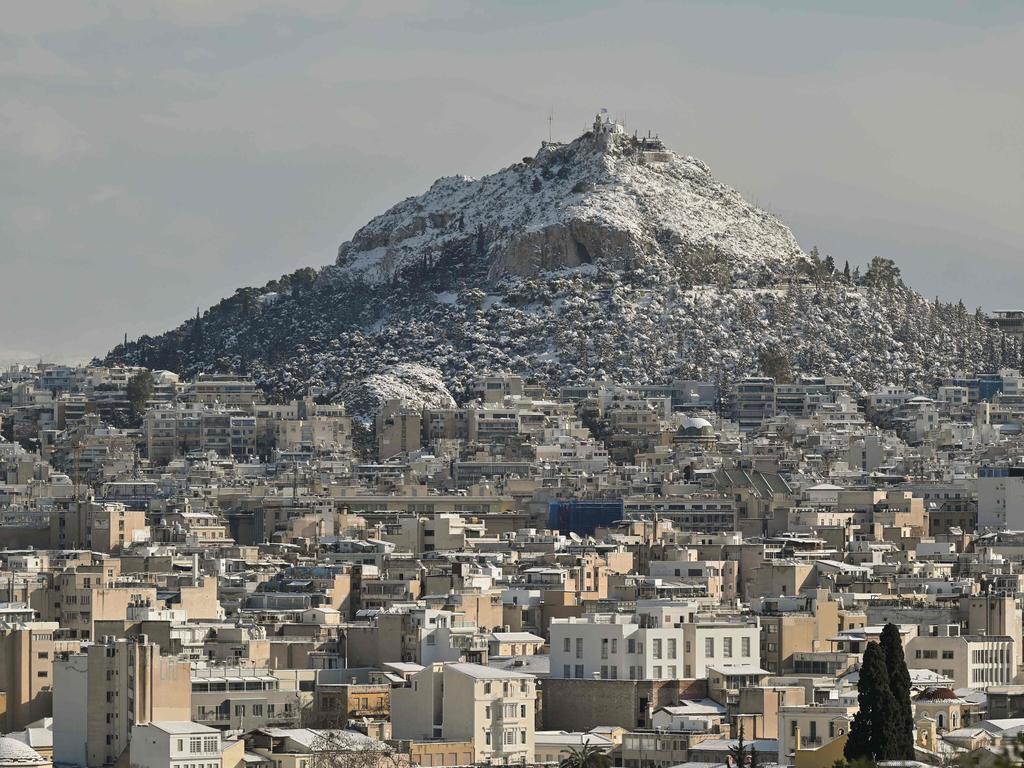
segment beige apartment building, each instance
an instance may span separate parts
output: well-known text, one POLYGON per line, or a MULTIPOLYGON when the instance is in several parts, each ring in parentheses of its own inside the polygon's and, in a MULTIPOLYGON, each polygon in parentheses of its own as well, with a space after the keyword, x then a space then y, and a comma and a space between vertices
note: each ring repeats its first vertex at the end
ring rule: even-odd
POLYGON ((120 502, 97 503, 90 501, 70 503, 67 508, 53 511, 50 516, 50 546, 55 549, 72 549, 85 548, 108 554, 118 552, 127 545, 149 539, 149 533, 145 511, 130 509, 120 502))
POLYGON ((0 627, 0 689, 5 701, 5 710, 0 718, 0 731, 7 733, 25 728, 28 724, 50 715, 52 708, 53 664, 55 656, 60 653, 77 651, 81 645, 76 641, 55 640, 54 636, 60 626, 54 622, 24 622, 0 627))
POLYGON ((264 402, 265 398, 252 380, 228 374, 199 374, 195 381, 187 385, 184 397, 191 402, 207 405, 220 405, 228 407, 247 409, 251 413, 255 406, 264 402))
POLYGON ((907 643, 905 652, 908 668, 913 669, 927 669, 954 680, 954 688, 975 688, 986 689, 991 686, 1004 686, 1013 681, 1016 671, 1014 640, 1007 636, 941 634, 936 636, 916 636, 907 643))
POLYGON ((47 586, 32 594, 32 607, 38 611, 43 620, 59 622, 62 635, 70 638, 86 640, 95 638, 95 622, 106 620, 123 621, 127 616, 129 604, 158 604, 156 585, 120 577, 120 561, 113 557, 89 565, 81 565, 47 575, 47 586))
POLYGON ((818 749, 838 739, 842 739, 844 743, 854 716, 858 710, 857 706, 845 706, 804 705, 800 706, 782 706, 778 712, 779 763, 784 764, 792 760, 791 755, 798 749, 818 749))
POLYGON ((137 641, 111 640, 87 647, 83 652, 66 655, 54 662, 53 718, 61 726, 54 729, 54 762, 94 768, 115 763, 127 749, 132 728, 156 720, 187 721, 191 719, 191 675, 189 662, 161 655, 157 645, 140 636, 137 641))
POLYGON ((535 678, 531 675, 467 663, 439 664, 428 665, 409 676, 406 687, 395 688, 390 695, 394 738, 418 740, 431 738, 454 742, 473 742, 474 762, 498 765, 529 763, 534 760, 535 717, 537 693, 535 678))
POLYGON ((400 401, 391 401, 378 411, 375 422, 377 442, 378 460, 383 462, 396 455, 416 450, 421 447, 422 420, 422 411, 415 409, 405 408, 400 401))
POLYGON ((796 610, 785 610, 783 604, 784 598, 780 598, 761 614, 761 665, 772 674, 786 674, 794 671, 795 653, 827 651, 830 647, 827 641, 839 631, 839 604, 829 599, 828 590, 816 590, 811 597, 789 598, 797 603, 796 610))

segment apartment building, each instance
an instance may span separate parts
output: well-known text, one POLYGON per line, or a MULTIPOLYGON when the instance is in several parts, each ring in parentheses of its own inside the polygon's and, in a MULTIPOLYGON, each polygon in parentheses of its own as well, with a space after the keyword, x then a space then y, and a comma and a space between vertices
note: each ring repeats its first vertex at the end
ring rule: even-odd
POLYGON ((378 411, 375 422, 375 431, 377 442, 377 458, 382 462, 397 455, 417 450, 421 447, 422 419, 422 410, 407 408, 399 401, 391 401, 378 411))
POLYGON ((131 768, 222 768, 222 733, 215 728, 188 721, 158 721, 136 726, 132 728, 129 752, 131 768))
POLYGON ((730 620, 702 619, 693 615, 693 610, 661 604, 639 607, 636 614, 588 614, 578 618, 553 619, 550 626, 551 644, 551 677, 593 679, 664 680, 706 678, 708 665, 758 665, 760 661, 759 643, 760 625, 757 617, 730 620))
POLYGON ((997 529, 1024 530, 1024 466, 984 466, 978 468, 977 487, 977 520, 979 529, 990 528, 997 529))
POLYGON ((821 705, 812 704, 780 707, 778 713, 778 743, 779 763, 786 764, 793 760, 792 754, 798 749, 818 749, 847 735, 858 708, 855 702, 849 704, 821 705))
POLYGON ((174 458, 185 455, 192 451, 213 451, 224 457, 232 457, 245 461, 255 456, 257 451, 257 417, 238 409, 228 410, 220 405, 191 404, 175 403, 148 410, 143 422, 143 433, 146 439, 147 457, 152 462, 159 465, 165 464, 174 458))
POLYGON ((256 405, 263 403, 265 398, 252 380, 229 374, 199 374, 195 380, 185 388, 183 397, 187 401, 209 406, 216 405, 245 409, 251 414, 256 405))
MULTIPOLYGON (((220 730, 263 727, 284 727, 298 725, 303 697, 287 675, 282 680, 270 668, 251 666, 213 665, 194 669, 191 673, 191 710, 188 719, 220 730)), ((313 675, 312 670, 308 676, 311 689, 313 675)))
POLYGON ((831 600, 828 591, 819 589, 808 595, 755 599, 751 608, 760 614, 761 630, 761 665, 774 674, 787 674, 795 671, 796 653, 826 652, 830 647, 828 640, 840 629, 839 603, 831 600))
POLYGON ((440 739, 453 742, 472 741, 475 753, 475 762, 496 765, 528 764, 534 760, 535 717, 537 695, 536 682, 533 675, 467 663, 439 664, 428 665, 410 675, 406 686, 393 689, 391 696, 393 737, 400 739, 440 739))
MULTIPOLYGON (((956 688, 976 688, 985 689, 991 686, 1004 686, 1013 681, 1017 671, 1014 643, 1013 639, 1007 636, 939 634, 935 636, 929 635, 917 635, 906 644, 906 657, 908 668, 930 670, 954 681, 956 688)), ((945 630, 959 629, 954 626, 945 630)))
POLYGON ((39 611, 41 619, 59 622, 63 637, 85 640, 94 639, 96 622, 110 620, 117 621, 126 618, 129 605, 147 604, 158 605, 156 585, 120 576, 120 562, 116 559, 105 559, 90 565, 80 565, 47 574, 46 585, 32 594, 33 606, 39 611))
POLYGON ((106 639, 78 653, 67 654, 54 662, 53 717, 61 726, 54 730, 54 762, 92 768, 114 764, 128 748, 132 727, 158 720, 188 721, 191 716, 190 664, 161 654, 159 647, 141 635, 136 641, 106 639))
POLYGON ((776 413, 776 387, 775 380, 771 378, 754 377, 742 379, 734 384, 732 395, 732 417, 739 425, 741 430, 747 431, 759 428, 765 423, 774 417, 776 413))
POLYGON ((54 639, 60 627, 56 622, 23 621, 0 623, 0 690, 4 703, 3 710, 0 714, 0 731, 7 733, 25 728, 31 723, 49 715, 52 710, 53 664, 57 654, 80 650, 78 641, 54 639))
POLYGON ((84 548, 107 554, 118 552, 127 545, 148 540, 149 533, 145 510, 131 509, 121 502, 110 502, 74 501, 63 509, 55 509, 50 515, 50 545, 55 549, 73 549, 84 548))

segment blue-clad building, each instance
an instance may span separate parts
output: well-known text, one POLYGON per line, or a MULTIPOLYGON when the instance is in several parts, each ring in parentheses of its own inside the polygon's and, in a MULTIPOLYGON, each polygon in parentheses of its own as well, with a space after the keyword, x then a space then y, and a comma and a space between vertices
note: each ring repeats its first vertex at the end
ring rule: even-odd
POLYGON ((581 535, 592 535, 598 527, 605 526, 624 518, 624 504, 622 498, 617 499, 580 499, 558 500, 549 502, 549 527, 564 534, 573 533, 581 535))

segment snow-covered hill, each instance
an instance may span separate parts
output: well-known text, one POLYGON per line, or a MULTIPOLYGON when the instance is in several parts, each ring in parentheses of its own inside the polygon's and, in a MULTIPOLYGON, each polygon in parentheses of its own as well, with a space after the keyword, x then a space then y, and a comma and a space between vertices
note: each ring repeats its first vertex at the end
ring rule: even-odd
POLYGON ((571 143, 543 146, 537 155, 479 180, 449 176, 371 221, 340 247, 336 263, 319 270, 304 269, 259 288, 246 288, 173 331, 116 347, 107 358, 181 371, 232 370, 250 373, 267 389, 293 395, 315 385, 348 400, 357 413, 370 411, 381 398, 394 396, 441 402, 466 396, 474 377, 487 372, 514 371, 552 385, 602 377, 641 383, 687 377, 724 381, 788 363, 793 372, 849 376, 865 388, 885 382, 914 383, 960 369, 988 369, 1021 363, 1021 349, 960 305, 930 303, 904 285, 893 262, 875 258, 864 275, 846 275, 802 250, 787 227, 715 179, 701 161, 674 154, 656 143, 619 134, 613 125, 601 124, 571 143))
POLYGON ((539 272, 598 262, 609 268, 628 269, 643 266, 691 272, 691 280, 730 279, 755 282, 776 281, 810 265, 789 229, 775 218, 746 202, 737 192, 714 179, 706 165, 691 157, 680 157, 654 141, 638 139, 614 132, 614 124, 604 123, 568 145, 547 144, 535 156, 478 180, 460 176, 441 178, 423 195, 405 200, 367 224, 339 249, 337 265, 343 271, 371 282, 385 282, 423 265, 465 255, 486 262, 491 282, 505 275, 531 276, 539 272))

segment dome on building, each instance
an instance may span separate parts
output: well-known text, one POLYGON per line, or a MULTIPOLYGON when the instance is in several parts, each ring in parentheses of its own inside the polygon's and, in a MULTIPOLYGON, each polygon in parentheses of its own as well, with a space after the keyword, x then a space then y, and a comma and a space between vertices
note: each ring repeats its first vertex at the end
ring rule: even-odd
POLYGON ((953 690, 947 687, 929 687, 922 692, 916 699, 918 701, 929 701, 950 700, 959 698, 953 690))
POLYGON ((706 419, 699 417, 687 417, 682 420, 678 429, 678 433, 682 435, 705 436, 713 436, 714 432, 714 427, 711 422, 706 419))
POLYGON ((25 743, 14 738, 6 737, 0 737, 0 766, 23 766, 46 765, 50 762, 25 743))

